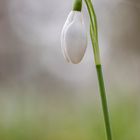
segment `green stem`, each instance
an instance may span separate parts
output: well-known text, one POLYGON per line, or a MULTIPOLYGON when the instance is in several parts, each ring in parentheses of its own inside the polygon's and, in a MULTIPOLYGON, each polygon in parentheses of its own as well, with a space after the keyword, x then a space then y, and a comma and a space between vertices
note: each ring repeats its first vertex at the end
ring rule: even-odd
POLYGON ((102 103, 103 112, 104 116, 105 125, 107 137, 107 140, 112 140, 112 135, 110 122, 109 118, 109 114, 107 102, 105 87, 104 82, 103 76, 101 63, 100 58, 100 54, 98 42, 98 33, 97 20, 96 16, 91 0, 85 0, 85 4, 86 3, 90 18, 91 25, 90 26, 90 32, 92 44, 94 53, 94 57, 96 66, 97 73, 99 86, 101 99, 102 103))
POLYGON ((95 12, 92 4, 91 0, 85 0, 85 4, 86 3, 90 18, 90 23, 91 21, 90 25, 91 23, 90 28, 90 32, 93 48, 95 60, 95 63, 96 65, 101 64, 100 60, 100 56, 98 44, 98 33, 97 20, 95 12))
POLYGON ((73 11, 81 11, 82 9, 82 0, 75 0, 74 3, 73 7, 73 11))
POLYGON ((104 83, 103 75, 102 70, 102 66, 100 65, 96 65, 96 67, 98 78, 99 85, 100 91, 100 95, 101 97, 103 110, 105 123, 106 128, 107 138, 108 140, 112 140, 112 136, 110 123, 109 118, 109 114, 107 102, 106 93, 104 83))

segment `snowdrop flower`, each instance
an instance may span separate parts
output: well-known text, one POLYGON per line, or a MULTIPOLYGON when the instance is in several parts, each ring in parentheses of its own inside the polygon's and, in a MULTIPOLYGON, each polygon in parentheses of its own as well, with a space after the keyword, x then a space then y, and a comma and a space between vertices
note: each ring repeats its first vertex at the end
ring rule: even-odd
MULTIPOLYGON (((81 11, 82 9, 82 0, 74 0, 74 3, 73 10, 69 15, 63 28, 61 38, 62 50, 65 57, 67 61, 75 64, 79 63, 82 59, 84 55, 86 48, 87 44, 87 40, 85 28, 81 11)), ((107 103, 106 92, 105 88, 103 75, 101 62, 100 59, 100 54, 98 38, 97 18, 96 15, 92 2, 92 0, 84 0, 85 4, 86 4, 90 19, 90 33, 92 44, 94 55, 95 62, 98 80, 102 105, 103 112, 105 124, 107 140, 112 140, 112 133, 109 116, 109 112, 107 103)))
POLYGON ((82 13, 83 12, 74 10, 70 12, 62 30, 61 37, 61 43, 62 51, 64 56, 67 61, 72 63, 75 64, 80 63, 85 53, 87 45, 87 38, 85 26, 82 13))

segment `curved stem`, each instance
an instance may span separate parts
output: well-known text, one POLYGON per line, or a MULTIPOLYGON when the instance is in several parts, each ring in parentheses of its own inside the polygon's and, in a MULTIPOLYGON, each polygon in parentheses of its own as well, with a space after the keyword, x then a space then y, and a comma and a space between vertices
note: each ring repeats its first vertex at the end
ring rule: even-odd
POLYGON ((101 64, 100 55, 98 44, 98 42, 95 35, 94 34, 95 31, 94 30, 91 24, 90 26, 90 32, 91 40, 93 48, 94 56, 95 63, 96 65, 100 65, 101 64))
POLYGON ((92 43, 94 53, 95 63, 96 65, 101 64, 100 60, 100 56, 98 44, 98 33, 97 20, 95 12, 92 4, 91 0, 85 0, 85 4, 86 3, 90 18, 90 23, 91 21, 90 25, 91 23, 90 28, 90 32, 92 43))
POLYGON ((112 140, 112 135, 110 122, 109 118, 109 114, 107 102, 105 87, 104 82, 103 76, 101 63, 100 58, 100 54, 98 42, 98 31, 96 15, 92 4, 91 0, 85 0, 85 4, 86 3, 90 18, 91 25, 90 26, 90 32, 91 38, 94 54, 95 61, 97 73, 99 86, 101 99, 102 103, 102 107, 104 116, 105 125, 107 137, 108 140, 112 140))

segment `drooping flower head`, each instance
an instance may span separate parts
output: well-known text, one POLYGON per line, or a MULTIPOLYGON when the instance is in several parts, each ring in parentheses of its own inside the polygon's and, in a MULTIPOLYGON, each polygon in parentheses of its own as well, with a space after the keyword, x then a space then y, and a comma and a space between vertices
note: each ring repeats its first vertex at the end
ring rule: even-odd
MULTIPOLYGON (((72 10, 68 16, 67 20, 66 21, 62 30, 61 38, 61 42, 62 50, 64 56, 67 61, 75 64, 79 63, 82 59, 85 53, 87 45, 87 39, 86 30, 82 13, 80 10, 81 10, 81 8, 77 6, 73 6, 75 7, 72 9, 76 9, 77 8, 78 10, 72 10)), ((79 3, 79 0, 78 1, 79 3)), ((81 5, 82 7, 82 4, 81 5)))

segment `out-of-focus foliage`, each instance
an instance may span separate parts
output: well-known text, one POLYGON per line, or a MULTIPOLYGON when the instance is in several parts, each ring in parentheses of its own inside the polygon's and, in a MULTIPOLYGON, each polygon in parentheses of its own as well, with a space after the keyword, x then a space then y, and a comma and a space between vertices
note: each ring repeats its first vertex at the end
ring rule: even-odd
MULTIPOLYGON (((98 98, 87 104, 87 102, 83 101, 77 99, 77 103, 71 103, 73 100, 65 98, 67 96, 64 96, 64 100, 57 98, 55 99, 51 97, 45 97, 43 98, 31 96, 27 99, 23 96, 17 100, 17 98, 13 99, 13 103, 11 99, 1 102, 1 106, 5 110, 1 110, 0 114, 0 139, 5 140, 19 140, 17 139, 26 140, 57 140, 55 139, 61 140, 70 139, 77 140, 90 140, 94 139, 99 140, 105 139, 105 134, 103 118, 101 107, 99 103, 100 102, 98 98), (4 116, 7 111, 7 117, 4 116)), ((120 97, 121 91, 113 91, 114 97, 116 98, 109 98, 110 103, 111 119, 113 131, 113 135, 114 139, 125 140, 133 140, 131 139, 139 140, 140 137, 139 132, 140 126, 140 122, 139 118, 140 116, 139 103, 139 99, 135 97, 129 97, 125 94, 121 99, 120 97)))

